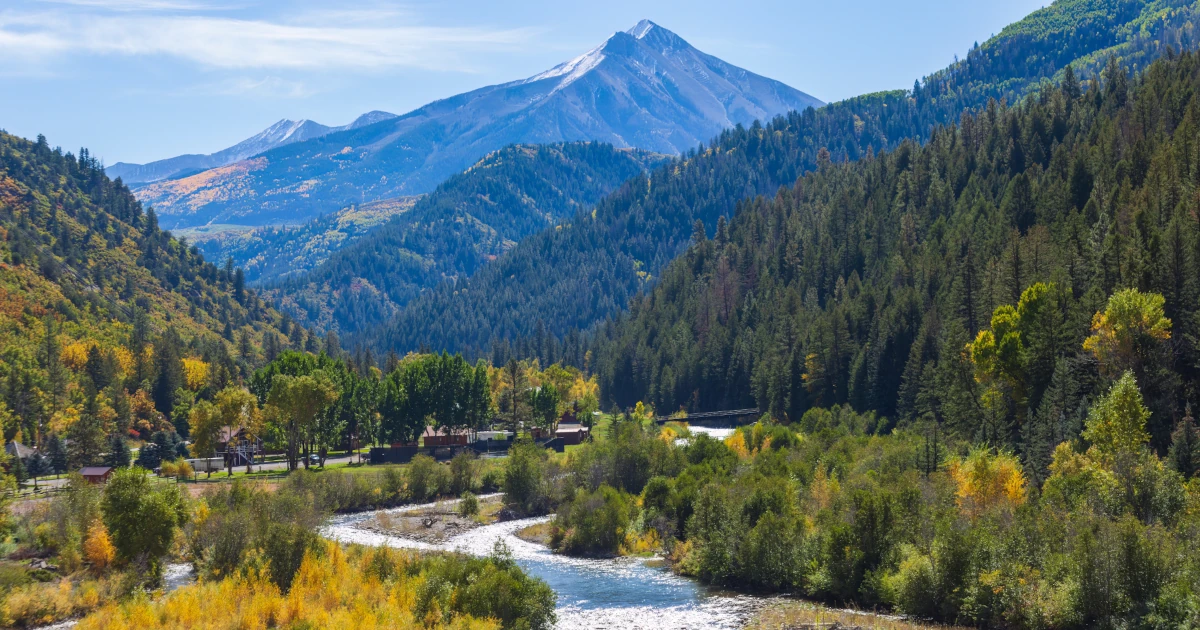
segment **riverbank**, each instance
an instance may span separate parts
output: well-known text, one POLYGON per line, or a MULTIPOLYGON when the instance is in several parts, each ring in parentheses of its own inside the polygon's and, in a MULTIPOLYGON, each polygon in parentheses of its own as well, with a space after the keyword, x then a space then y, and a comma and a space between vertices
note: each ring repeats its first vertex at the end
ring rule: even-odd
POLYGON ((549 548, 552 528, 553 526, 552 521, 546 521, 533 524, 515 531, 514 535, 524 541, 549 548))
POLYGON ((759 610, 745 626, 743 630, 777 630, 781 628, 839 628, 847 630, 969 630, 964 628, 911 620, 891 615, 849 610, 834 609, 803 601, 779 598, 774 600, 759 610))
POLYGON ((381 511, 355 525, 359 529, 383 535, 400 537, 431 545, 440 545, 455 537, 477 528, 495 523, 499 520, 499 513, 502 507, 499 495, 492 495, 479 500, 479 514, 465 516, 459 513, 460 500, 456 499, 399 511, 395 510, 381 511))

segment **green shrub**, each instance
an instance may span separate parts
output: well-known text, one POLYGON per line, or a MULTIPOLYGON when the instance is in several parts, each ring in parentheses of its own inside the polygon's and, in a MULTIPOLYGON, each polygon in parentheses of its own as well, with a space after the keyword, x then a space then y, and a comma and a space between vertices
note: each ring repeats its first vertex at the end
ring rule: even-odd
POLYGON ((464 518, 469 518, 479 514, 479 503, 477 498, 472 492, 464 492, 458 506, 458 513, 464 518))
POLYGON ((480 480, 480 491, 483 493, 491 493, 496 492, 502 489, 504 481, 504 473, 503 469, 493 466, 489 466, 482 474, 480 480))
POLYGON ((545 514, 551 508, 545 476, 546 461, 548 457, 547 451, 531 442, 519 442, 511 448, 504 470, 503 485, 505 504, 527 515, 545 514))
POLYGON ((383 469, 382 476, 382 490, 386 499, 393 500, 399 497, 404 488, 404 475, 401 468, 394 466, 389 466, 383 469))
POLYGON ((263 555, 267 563, 267 568, 272 581, 284 591, 289 590, 296 573, 299 569, 306 552, 310 550, 316 551, 320 549, 319 538, 315 531, 297 523, 288 523, 279 522, 268 525, 263 537, 263 555))
POLYGON ((178 484, 153 484, 147 471, 136 467, 117 470, 106 485, 101 503, 104 522, 109 531, 120 562, 144 562, 152 579, 157 579, 161 569, 161 560, 171 548, 177 527, 185 522, 187 513, 178 484))
POLYGON ((475 490, 478 483, 478 476, 479 464, 476 456, 468 452, 461 452, 452 459, 449 465, 450 473, 450 492, 456 496, 475 490))
POLYGON ((549 630, 556 622, 555 608, 556 596, 553 590, 541 580, 529 577, 512 559, 502 542, 489 558, 478 558, 457 554, 444 554, 424 557, 420 564, 425 579, 419 590, 415 607, 417 619, 425 618, 431 611, 440 610, 444 622, 448 623, 458 614, 465 614, 480 618, 491 618, 499 620, 504 628, 536 630, 549 630))
POLYGON ((408 468, 407 475, 408 495, 411 500, 418 502, 424 502, 446 492, 450 483, 450 475, 446 467, 438 463, 431 457, 422 454, 414 457, 408 468))
POLYGON ((618 553, 636 513, 636 507, 633 497, 609 486, 603 485, 594 492, 578 492, 573 500, 560 506, 552 531, 551 544, 557 551, 577 555, 610 555, 618 553))

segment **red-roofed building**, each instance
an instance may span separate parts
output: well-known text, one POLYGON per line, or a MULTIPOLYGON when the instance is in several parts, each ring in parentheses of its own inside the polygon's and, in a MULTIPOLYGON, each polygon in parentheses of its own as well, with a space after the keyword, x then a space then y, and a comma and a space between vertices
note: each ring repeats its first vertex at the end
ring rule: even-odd
POLYGON ((87 482, 95 484, 103 484, 107 482, 113 473, 114 468, 106 466, 98 466, 96 467, 85 467, 80 470, 80 474, 87 482))
POLYGON ((469 432, 466 430, 461 430, 449 431, 444 428, 435 430, 433 427, 426 427, 422 437, 424 447, 466 446, 469 441, 469 432))

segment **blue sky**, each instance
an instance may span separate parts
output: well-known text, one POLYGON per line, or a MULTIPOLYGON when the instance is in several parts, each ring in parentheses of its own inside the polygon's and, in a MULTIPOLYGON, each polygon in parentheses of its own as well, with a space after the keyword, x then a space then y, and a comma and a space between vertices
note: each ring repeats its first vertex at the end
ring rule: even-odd
POLYGON ((715 1, 659 2, 654 0, 546 1, 339 2, 243 0, 0 0, 0 128, 29 138, 44 132, 51 143, 73 150, 85 145, 108 164, 120 161, 143 162, 184 153, 208 153, 233 144, 283 118, 309 118, 328 125, 344 124, 373 108, 400 114, 433 100, 479 87, 530 76, 581 53, 644 17, 674 31, 705 52, 829 101, 877 90, 910 87, 914 79, 939 68, 1015 20, 1048 3, 1044 0, 932 0, 921 2, 866 0, 715 1))

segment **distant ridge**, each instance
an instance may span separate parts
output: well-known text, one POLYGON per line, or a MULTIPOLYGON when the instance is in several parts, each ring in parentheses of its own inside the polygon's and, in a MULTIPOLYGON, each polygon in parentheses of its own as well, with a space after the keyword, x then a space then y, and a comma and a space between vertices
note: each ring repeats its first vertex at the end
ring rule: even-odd
POLYGON ((353 203, 427 192, 489 153, 514 143, 541 144, 587 140, 675 155, 706 142, 726 129, 824 104, 812 96, 699 51, 678 35, 645 19, 627 31, 618 32, 590 51, 534 76, 436 101, 406 114, 361 127, 326 134, 259 153, 252 162, 226 166, 223 171, 154 184, 139 191, 139 198, 154 205, 165 226, 188 226, 214 222, 253 225, 299 222, 353 203))
POLYGON ((395 117, 392 113, 375 110, 362 115, 346 126, 330 127, 305 119, 295 121, 284 119, 277 122, 263 131, 231 147, 209 155, 187 154, 143 164, 119 162, 105 169, 106 174, 113 179, 119 177, 128 185, 142 184, 190 175, 196 172, 228 165, 277 147, 326 135, 333 132, 358 128, 395 117))

